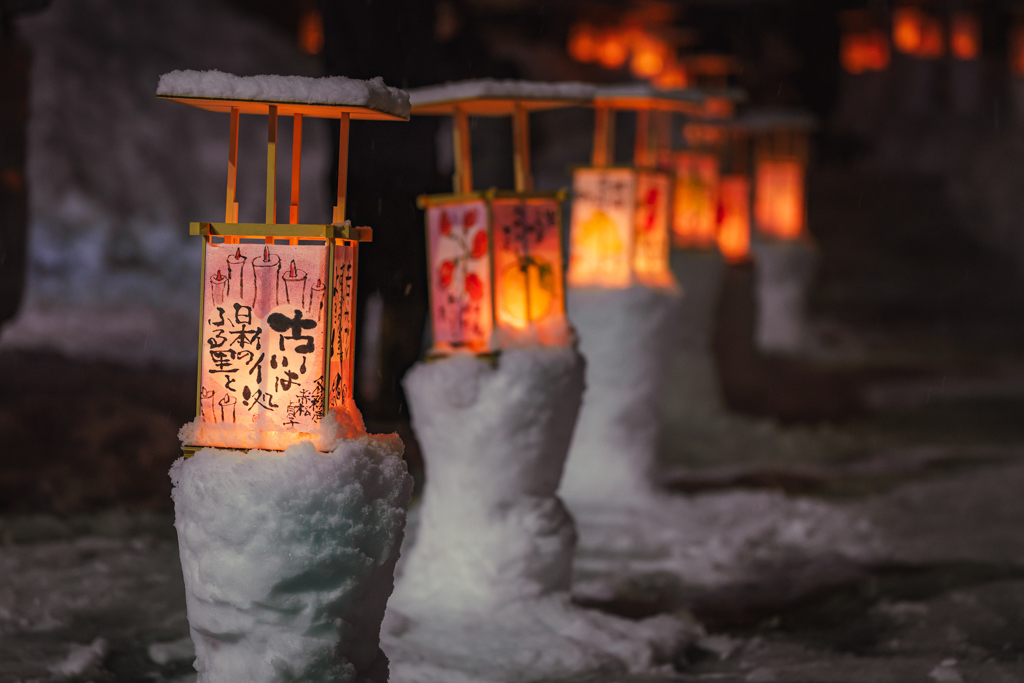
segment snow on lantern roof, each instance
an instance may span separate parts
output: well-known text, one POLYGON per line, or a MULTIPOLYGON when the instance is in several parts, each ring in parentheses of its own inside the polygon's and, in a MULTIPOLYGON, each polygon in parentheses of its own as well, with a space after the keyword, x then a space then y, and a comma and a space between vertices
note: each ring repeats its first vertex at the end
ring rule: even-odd
POLYGON ((722 127, 732 130, 754 133, 765 133, 777 130, 809 131, 817 128, 818 124, 817 118, 809 112, 797 108, 766 108, 752 109, 732 119, 702 122, 702 124, 722 127))
POLYGON ((216 112, 228 112, 234 107, 247 114, 267 114, 271 105, 277 105, 279 115, 288 116, 298 114, 322 118, 338 118, 345 112, 354 119, 408 120, 410 113, 409 95, 404 90, 387 86, 380 77, 367 81, 338 76, 318 78, 298 76, 263 75, 245 77, 214 70, 206 71, 178 70, 162 75, 158 81, 157 96, 216 112))
POLYGON ((470 115, 497 116, 511 115, 517 104, 529 111, 588 104, 593 100, 595 89, 592 85, 576 82, 541 82, 517 80, 475 79, 413 89, 409 92, 413 113, 420 115, 441 115, 452 114, 456 107, 470 115))
POLYGON ((597 87, 593 103, 597 106, 633 110, 652 110, 691 113, 699 113, 707 97, 702 91, 688 88, 671 90, 660 90, 647 83, 624 83, 597 87))

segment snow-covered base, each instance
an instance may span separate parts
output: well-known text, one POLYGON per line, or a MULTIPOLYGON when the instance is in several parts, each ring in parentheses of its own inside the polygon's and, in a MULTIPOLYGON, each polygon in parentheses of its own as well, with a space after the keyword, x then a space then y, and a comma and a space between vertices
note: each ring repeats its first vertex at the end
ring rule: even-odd
POLYGON ((401 611, 430 614, 435 610, 485 612, 500 605, 568 589, 575 538, 573 521, 556 494, 583 391, 584 362, 576 350, 565 346, 503 351, 496 367, 473 356, 457 356, 413 367, 404 382, 415 431, 424 455, 426 479, 418 540, 409 557, 391 605, 401 611))
POLYGON ((196 646, 198 682, 369 681, 381 683, 388 680, 388 662, 379 645, 380 625, 393 584, 393 572, 400 548, 412 483, 401 456, 404 448, 397 436, 374 436, 345 442, 332 453, 320 453, 307 443, 291 447, 283 453, 259 451, 246 453, 205 449, 188 459, 178 459, 170 471, 190 630, 196 646))
POLYGON ((673 337, 672 329, 681 299, 678 294, 634 287, 622 290, 571 289, 568 298, 569 315, 579 335, 580 351, 587 360, 587 388, 560 491, 567 501, 596 500, 607 502, 626 500, 651 490, 651 478, 658 436, 660 403, 673 337))
POLYGON ((807 298, 818 260, 817 250, 812 243, 804 240, 786 241, 755 240, 752 245, 755 258, 757 316, 755 338, 758 349, 768 353, 799 353, 805 346, 808 338, 807 323, 807 298))

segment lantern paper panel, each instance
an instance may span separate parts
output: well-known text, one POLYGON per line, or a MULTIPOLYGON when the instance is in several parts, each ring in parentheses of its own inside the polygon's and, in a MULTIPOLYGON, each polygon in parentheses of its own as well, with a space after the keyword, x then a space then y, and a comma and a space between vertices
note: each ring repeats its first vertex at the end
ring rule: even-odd
POLYGON ((745 175, 728 175, 722 177, 720 185, 718 244, 721 254, 730 262, 744 261, 748 256, 750 247, 750 211, 749 202, 750 184, 745 175))
MULTIPOLYGON (((355 310, 358 243, 342 239, 334 246, 334 282, 332 294, 331 314, 333 326, 329 344, 330 357, 329 390, 329 407, 338 410, 354 409, 353 395, 355 334, 355 310)), ((313 297, 322 299, 323 293, 319 280, 313 289, 313 297)))
POLYGON ((633 261, 636 279, 642 284, 652 287, 672 287, 674 282, 669 263, 669 212, 671 192, 671 180, 669 174, 649 171, 639 171, 637 183, 637 202, 633 261))
POLYGON ((673 232, 675 245, 679 247, 710 248, 714 245, 717 229, 719 170, 718 158, 712 154, 689 152, 680 152, 676 158, 676 178, 674 198, 673 232))
POLYGON ((803 163, 797 159, 776 158, 759 160, 756 167, 755 186, 755 218, 759 232, 781 239, 796 239, 803 234, 805 226, 805 205, 804 194, 805 172, 803 163))
POLYGON ((564 289, 562 269, 560 202, 552 198, 495 198, 491 204, 493 223, 493 264, 498 344, 503 347, 537 342, 544 345, 567 345, 570 341, 568 323, 565 316, 564 289))
POLYGON ((314 429, 324 415, 323 372, 329 321, 323 310, 325 284, 328 280, 328 249, 321 245, 288 245, 207 243, 205 248, 203 340, 201 346, 200 420, 207 425, 217 425, 221 428, 200 433, 200 445, 232 447, 225 422, 248 430, 257 420, 270 441, 263 446, 275 448, 274 433, 299 433, 314 429))
POLYGON ((632 243, 637 179, 634 170, 626 168, 580 168, 574 172, 574 196, 571 215, 570 262, 568 278, 571 286, 578 287, 597 286, 615 288, 627 288, 632 282, 630 255, 632 243))
POLYGON ((489 217, 487 204, 482 199, 431 206, 426 210, 428 237, 433 329, 436 349, 447 352, 463 349, 479 353, 490 349, 493 326, 489 217))

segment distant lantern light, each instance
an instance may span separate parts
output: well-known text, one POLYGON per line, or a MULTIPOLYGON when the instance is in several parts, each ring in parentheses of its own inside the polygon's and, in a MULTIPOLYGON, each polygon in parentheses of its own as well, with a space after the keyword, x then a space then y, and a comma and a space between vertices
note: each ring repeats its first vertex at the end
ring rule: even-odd
POLYGON ((598 60, 599 44, 599 38, 597 30, 589 23, 577 23, 570 31, 568 41, 568 52, 574 60, 584 63, 590 63, 598 60))
POLYGON ((951 22, 950 39, 950 51, 955 58, 962 60, 975 60, 980 53, 981 43, 981 36, 980 23, 976 16, 967 12, 960 12, 953 15, 951 22))
POLYGON ((885 33, 879 29, 869 29, 844 34, 841 39, 841 63, 846 72, 856 75, 871 71, 881 71, 887 68, 890 60, 890 52, 889 43, 885 33))
POLYGON ((629 51, 627 43, 623 35, 619 32, 615 30, 606 30, 599 40, 597 47, 597 59, 601 66, 610 69, 617 69, 622 67, 626 62, 629 56, 629 51))
POLYGON ((420 196, 418 205, 425 210, 429 288, 434 356, 462 352, 487 355, 511 347, 535 345, 569 345, 571 334, 565 311, 565 295, 563 278, 561 192, 534 192, 529 157, 529 113, 533 108, 550 109, 589 101, 591 88, 574 84, 574 90, 586 91, 586 95, 531 97, 528 93, 552 88, 549 84, 514 82, 506 93, 489 82, 461 82, 455 94, 441 86, 413 92, 413 114, 454 116, 455 169, 453 194, 420 196), (469 116, 512 116, 515 191, 473 191, 469 116))
POLYGON ((656 88, 663 90, 673 90, 682 89, 688 87, 690 80, 687 72, 683 66, 673 61, 666 69, 652 81, 656 88))
POLYGON ((726 260, 730 262, 740 262, 748 259, 750 248, 750 183, 745 175, 733 174, 721 177, 718 214, 718 233, 717 238, 719 249, 726 260))
POLYGON ((331 411, 350 439, 361 422, 352 397, 356 280, 359 241, 370 241, 371 229, 354 227, 345 218, 349 119, 407 120, 409 108, 381 85, 362 81, 340 86, 368 88, 380 98, 380 110, 345 103, 334 84, 313 92, 304 82, 277 81, 286 91, 280 101, 232 98, 223 94, 225 78, 232 92, 252 92, 266 87, 262 79, 282 77, 239 77, 222 73, 208 94, 195 86, 189 71, 162 76, 158 96, 211 111, 229 114, 228 175, 225 221, 190 223, 190 233, 203 238, 199 374, 196 421, 187 427, 186 455, 203 447, 283 449, 290 445, 311 440, 319 449, 321 425, 331 411), (340 120, 338 195, 332 224, 299 224, 299 197, 303 119, 308 116, 340 120), (268 116, 267 191, 265 223, 238 223, 236 192, 239 117, 243 114, 268 116), (277 224, 276 183, 279 115, 292 116, 292 182, 288 224, 277 224))
POLYGON ((1018 24, 1010 28, 1009 51, 1009 64, 1011 73, 1016 77, 1020 78, 1024 77, 1024 24, 1018 24))
POLYGON ((915 56, 924 59, 937 59, 943 57, 945 53, 945 33, 943 25, 939 18, 929 14, 923 14, 921 25, 921 40, 915 56))
POLYGON ((796 239, 803 234, 805 226, 805 200, 804 196, 805 170, 802 160, 794 157, 773 157, 758 160, 755 172, 755 218, 758 229, 763 234, 785 240, 796 239))
POLYGON ((892 23, 893 44, 898 51, 911 55, 916 55, 921 47, 924 35, 924 23, 925 17, 924 13, 920 8, 913 6, 901 6, 893 9, 892 23))
POLYGON ((651 35, 643 35, 633 44, 633 53, 630 63, 630 69, 635 76, 645 79, 651 79, 663 73, 669 62, 669 53, 668 46, 661 40, 651 35))
POLYGON ((673 234, 675 246, 682 248, 694 248, 705 249, 714 246, 717 231, 719 180, 719 160, 716 154, 688 151, 675 154, 675 182, 673 214, 673 234))
POLYGON ((306 54, 317 55, 322 52, 324 44, 324 27, 322 13, 315 7, 307 7, 300 15, 298 23, 298 42, 300 50, 306 54))

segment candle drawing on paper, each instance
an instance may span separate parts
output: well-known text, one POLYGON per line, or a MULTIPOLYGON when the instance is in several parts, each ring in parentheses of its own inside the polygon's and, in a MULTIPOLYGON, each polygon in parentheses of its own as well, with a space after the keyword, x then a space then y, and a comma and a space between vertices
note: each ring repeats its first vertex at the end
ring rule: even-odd
POLYGON ((269 245, 263 248, 262 258, 258 258, 252 261, 254 286, 252 306, 260 315, 265 314, 278 305, 279 288, 278 284, 281 265, 281 259, 279 255, 269 251, 269 245))

